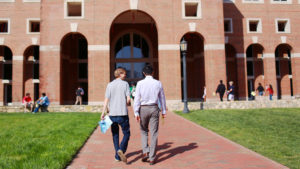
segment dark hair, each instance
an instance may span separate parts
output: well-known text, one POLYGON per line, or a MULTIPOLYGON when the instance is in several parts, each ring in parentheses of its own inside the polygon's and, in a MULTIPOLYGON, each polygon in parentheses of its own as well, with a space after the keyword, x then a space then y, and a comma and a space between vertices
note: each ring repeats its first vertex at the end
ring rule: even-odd
POLYGON ((153 73, 153 69, 151 65, 146 65, 143 69, 143 73, 146 75, 151 75, 153 73))
POLYGON ((272 86, 273 85, 269 84, 269 87, 273 90, 272 86))
POLYGON ((42 96, 46 96, 46 93, 42 93, 42 96))
POLYGON ((260 86, 263 84, 259 83, 257 84, 260 86))
POLYGON ((221 85, 223 82, 221 79, 220 81, 221 85))
POLYGON ((26 93, 26 96, 29 96, 30 94, 31 93, 26 93))

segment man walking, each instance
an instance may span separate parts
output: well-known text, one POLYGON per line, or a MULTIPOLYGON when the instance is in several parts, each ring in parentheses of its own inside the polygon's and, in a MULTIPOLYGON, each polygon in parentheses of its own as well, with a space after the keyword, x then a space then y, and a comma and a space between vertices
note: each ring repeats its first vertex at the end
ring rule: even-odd
POLYGON ((128 146, 128 142, 130 137, 130 129, 128 113, 127 105, 131 104, 130 103, 130 92, 128 83, 124 80, 126 76, 126 70, 122 68, 115 69, 114 75, 116 79, 111 82, 107 85, 105 96, 104 104, 102 113, 101 118, 103 121, 109 103, 109 116, 112 122, 111 129, 115 151, 115 161, 119 161, 121 160, 127 164, 127 159, 125 155, 128 146), (119 143, 119 125, 122 129, 123 134, 123 138, 120 145, 119 143))
POLYGON ((146 77, 142 80, 137 83, 136 89, 136 93, 134 103, 134 111, 136 119, 140 124, 141 135, 142 143, 142 161, 145 162, 149 159, 150 161, 150 165, 153 165, 155 163, 156 149, 158 136, 159 118, 159 114, 160 110, 158 106, 159 103, 162 110, 162 117, 165 118, 166 116, 166 104, 164 92, 161 82, 157 80, 153 79, 153 69, 149 64, 143 68, 143 73, 146 77), (151 143, 149 147, 148 143, 148 139, 149 125, 150 127, 151 143))
POLYGON ((220 101, 223 101, 223 97, 226 90, 225 84, 224 86, 222 79, 221 81, 220 79, 220 82, 216 90, 216 93, 219 93, 220 101))
POLYGON ((78 101, 81 106, 82 104, 82 97, 84 94, 84 90, 79 86, 75 93, 76 93, 76 100, 75 105, 79 104, 78 103, 78 101))

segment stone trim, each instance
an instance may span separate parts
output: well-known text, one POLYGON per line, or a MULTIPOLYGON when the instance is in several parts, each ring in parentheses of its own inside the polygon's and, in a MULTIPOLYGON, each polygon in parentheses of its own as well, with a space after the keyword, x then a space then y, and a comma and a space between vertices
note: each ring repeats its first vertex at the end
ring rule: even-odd
POLYGON ((130 4, 130 9, 133 10, 137 10, 138 8, 138 4, 139 0, 129 0, 130 4))
POLYGON ((0 45, 4 45, 5 38, 4 37, 0 37, 0 45))
POLYGON ((2 84, 8 84, 12 83, 12 80, 8 80, 4 79, 2 80, 2 84))
POLYGON ((22 56, 14 56, 12 57, 14 61, 23 61, 24 59, 24 57, 22 56))
POLYGON ((292 56, 292 58, 300 58, 300 53, 293 53, 292 56))
POLYGON ((105 103, 103 102, 88 102, 88 105, 101 105, 101 106, 105 103))
POLYGON ((40 47, 40 51, 60 51, 60 46, 56 45, 41 45, 40 47))
POLYGON ((180 48, 179 44, 161 44, 158 46, 158 50, 177 50, 175 51, 180 50, 180 48))
POLYGON ((88 50, 91 51, 109 51, 110 49, 110 45, 88 45, 88 50))
POLYGON ((41 0, 23 0, 23 2, 41 2, 41 0))
POLYGON ((244 53, 237 53, 236 56, 236 58, 246 58, 246 54, 244 53))
POLYGON ((2 2, 15 2, 15 0, 0 0, 0 4, 2 2))
POLYGON ((223 44, 208 44, 204 45, 204 50, 225 50, 225 45, 223 44))
POLYGON ((77 32, 78 24, 79 23, 70 23, 70 26, 71 32, 77 32))
POLYGON ((275 54, 273 53, 264 53, 263 56, 263 58, 275 58, 275 54))
POLYGON ((40 83, 40 80, 38 79, 32 79, 32 83, 40 83))
POLYGON ((33 46, 34 45, 38 45, 38 38, 36 37, 32 37, 31 39, 32 41, 33 46))
POLYGON ((197 26, 195 22, 190 22, 189 25, 189 31, 191 32, 195 32, 196 30, 196 26, 197 26))

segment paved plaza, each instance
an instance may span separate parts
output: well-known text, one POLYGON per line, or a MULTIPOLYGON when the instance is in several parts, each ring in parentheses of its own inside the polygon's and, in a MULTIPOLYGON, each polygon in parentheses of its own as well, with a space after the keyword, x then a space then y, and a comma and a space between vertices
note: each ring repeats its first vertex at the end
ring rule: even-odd
POLYGON ((94 132, 82 148, 77 156, 73 160, 67 169, 97 169, 101 168, 105 169, 112 168, 116 169, 129 168, 134 168, 143 169, 150 168, 167 169, 182 168, 213 169, 283 169, 288 167, 286 167, 235 143, 206 129, 187 120, 186 120, 172 112, 168 112, 167 117, 164 121, 160 120, 158 147, 156 164, 150 167, 149 163, 145 163, 141 162, 141 142, 139 126, 133 117, 132 109, 129 113, 130 114, 131 136, 128 149, 126 153, 128 160, 128 164, 121 162, 115 162, 114 157, 114 151, 111 132, 109 131, 105 134, 101 134, 99 126, 94 132))

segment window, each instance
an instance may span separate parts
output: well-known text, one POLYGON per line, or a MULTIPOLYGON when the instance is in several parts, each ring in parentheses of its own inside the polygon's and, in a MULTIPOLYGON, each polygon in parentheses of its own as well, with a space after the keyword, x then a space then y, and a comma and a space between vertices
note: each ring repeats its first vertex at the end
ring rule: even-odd
POLYGON ((264 0, 244 0, 241 2, 246 3, 264 3, 264 0))
POLYGON ((80 19, 84 17, 84 0, 65 0, 65 18, 76 19, 80 19))
POLYGON ((9 19, 1 19, 0 17, 0 34, 9 34, 10 32, 9 23, 10 25, 9 19))
POLYGON ((225 33, 233 33, 232 22, 232 18, 224 18, 224 29, 225 33))
POLYGON ((182 0, 182 17, 185 19, 200 19, 201 17, 201 1, 199 0, 182 0))
POLYGON ((262 26, 261 19, 247 19, 247 29, 248 33, 262 33, 262 26))
POLYGON ((292 32, 290 30, 290 24, 289 19, 277 19, 275 20, 276 28, 276 32, 279 33, 288 33, 292 32))
POLYGON ((27 19, 27 34, 38 34, 40 31, 40 19, 38 18, 34 19, 27 19))
POLYGON ((292 0, 270 0, 271 2, 269 3, 274 4, 292 4, 292 0))

